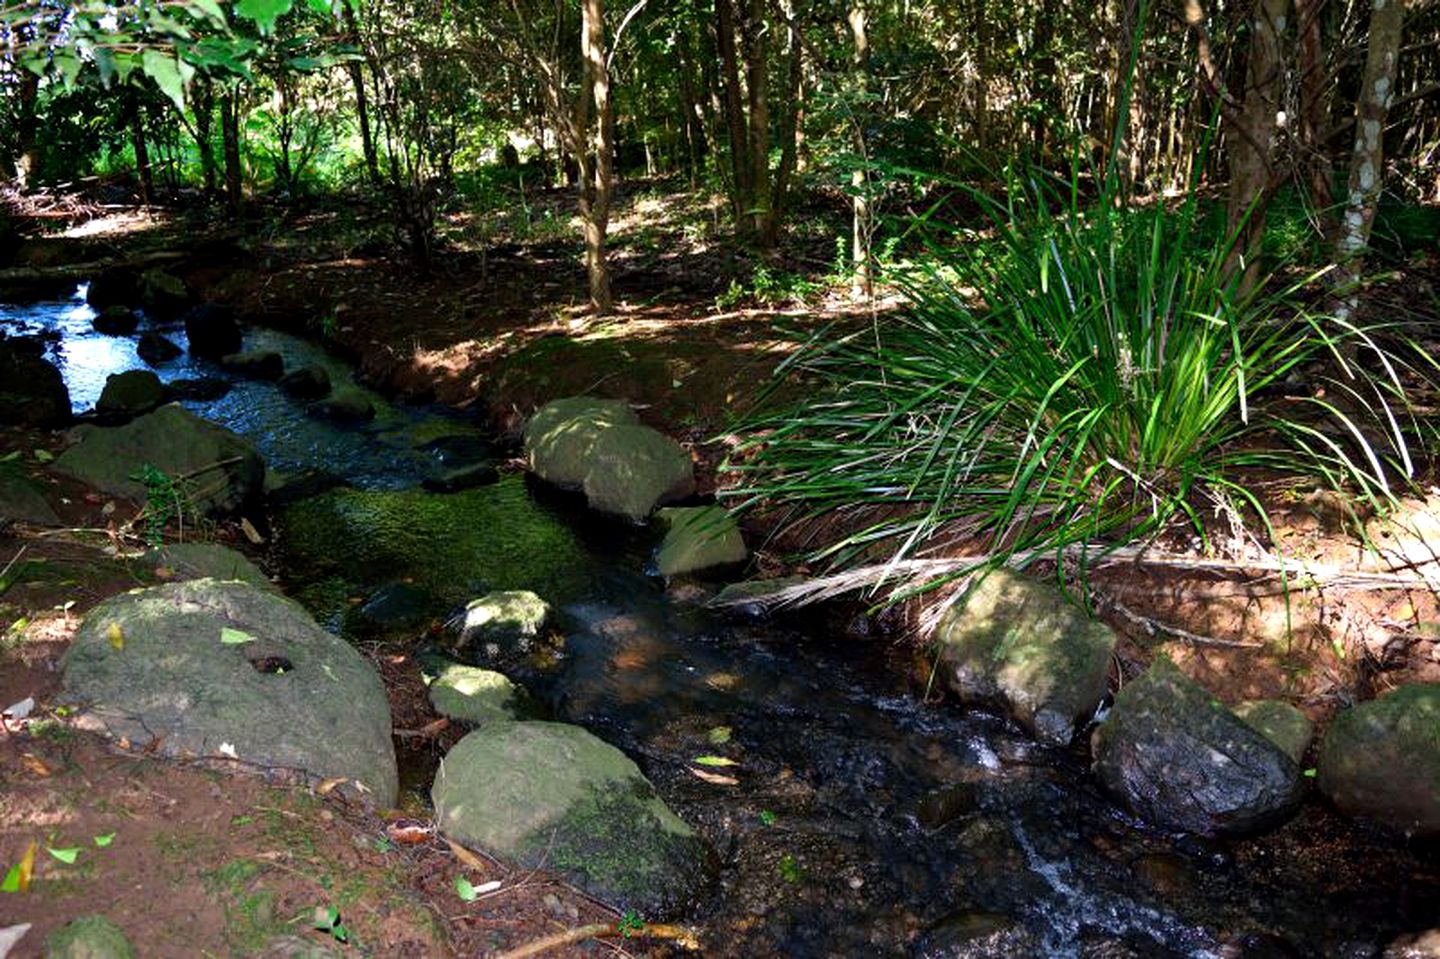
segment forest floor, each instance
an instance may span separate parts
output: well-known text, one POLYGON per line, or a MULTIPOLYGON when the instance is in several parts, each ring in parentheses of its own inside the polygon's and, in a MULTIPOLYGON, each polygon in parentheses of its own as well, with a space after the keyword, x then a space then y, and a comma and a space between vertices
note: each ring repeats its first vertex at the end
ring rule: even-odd
MULTIPOLYGON (((548 398, 589 392, 628 399, 645 419, 695 451, 702 486, 714 490, 734 413, 752 402, 804 337, 827 326, 884 323, 896 301, 855 302, 833 267, 842 209, 804 210, 782 256, 758 262, 722 239, 722 212, 709 199, 642 185, 624 190, 612 227, 617 307, 612 317, 590 317, 566 193, 532 193, 524 213, 447 218, 445 242, 428 274, 394 253, 382 219, 331 206, 252 222, 242 231, 204 227, 205 217, 112 211, 85 226, 66 217, 22 248, 19 264, 41 271, 83 262, 116 262, 159 251, 185 252, 173 269, 205 297, 234 303, 245 318, 311 336, 354 360, 367 382, 394 396, 449 405, 510 434, 548 398)), ((32 840, 39 844, 29 894, 0 894, 0 926, 34 923, 12 956, 38 955, 44 934, 77 914, 102 910, 128 930, 144 955, 249 955, 279 934, 352 954, 381 956, 490 955, 564 930, 620 918, 557 880, 458 852, 430 832, 422 809, 382 814, 346 807, 341 800, 124 752, 72 730, 55 706, 59 661, 79 616, 105 596, 164 578, 166 571, 113 560, 138 506, 61 484, 56 490, 67 532, 42 534, 19 526, 0 531, 0 707, 33 696, 38 708, 0 736, 0 873, 20 861, 32 840), (500 886, 466 902, 454 885, 460 878, 500 886), (337 908, 349 943, 325 929, 337 908)), ((1113 565, 1092 577, 1096 609, 1123 634, 1118 673, 1129 678, 1162 649, 1226 702, 1269 695, 1287 699, 1322 721, 1338 707, 1404 681, 1440 681, 1440 608, 1432 591, 1385 581, 1325 494, 1276 480, 1263 493, 1286 551, 1345 573, 1345 580, 1289 594, 1265 571, 1194 562, 1113 565)), ((367 651, 388 682, 396 728, 411 734, 434 728, 416 666, 402 650, 377 646, 367 651)), ((64 445, 63 434, 15 430, 0 436, 4 451, 21 451, 18 467, 55 484, 44 462, 64 445)), ((591 940, 546 952, 554 956, 671 955, 674 947, 638 939, 591 940)), ((1440 273, 1434 253, 1399 272, 1388 295, 1406 297, 1440 273)), ((780 544, 766 544, 757 558, 767 570, 787 565, 780 544)), ((249 548, 237 529, 220 528, 215 535, 236 548, 249 548)))

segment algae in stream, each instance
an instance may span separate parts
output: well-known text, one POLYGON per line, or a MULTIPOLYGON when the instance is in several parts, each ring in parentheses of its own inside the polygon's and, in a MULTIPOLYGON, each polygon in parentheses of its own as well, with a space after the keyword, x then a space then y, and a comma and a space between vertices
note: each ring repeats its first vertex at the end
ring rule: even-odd
POLYGON ((278 515, 282 560, 294 593, 324 621, 346 595, 404 579, 433 596, 438 614, 486 591, 528 589, 548 598, 572 595, 586 584, 591 562, 570 530, 531 501, 519 476, 492 486, 442 496, 418 490, 389 491, 333 490, 286 506, 278 515))

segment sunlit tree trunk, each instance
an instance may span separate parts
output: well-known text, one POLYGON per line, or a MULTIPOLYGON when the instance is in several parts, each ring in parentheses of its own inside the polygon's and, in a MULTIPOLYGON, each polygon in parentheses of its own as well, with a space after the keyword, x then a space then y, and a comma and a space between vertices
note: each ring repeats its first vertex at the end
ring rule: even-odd
POLYGON ((131 94, 127 112, 129 132, 136 165, 136 171, 140 186, 142 201, 147 207, 155 203, 153 172, 151 165, 145 127, 143 106, 135 96, 131 94))
POLYGON ((1320 16, 1327 0, 1295 0, 1297 27, 1297 49, 1296 62, 1299 92, 1299 109, 1296 126, 1300 165, 1312 206, 1326 223, 1332 219, 1330 211, 1334 203, 1333 188, 1333 171, 1325 141, 1328 125, 1329 105, 1326 62, 1323 49, 1320 16))
POLYGON ((13 170, 15 186, 23 190, 31 185, 37 161, 36 141, 37 125, 36 104, 38 96, 39 77, 27 70, 19 70, 19 80, 16 91, 16 137, 13 170))
POLYGON ((1278 115, 1283 105, 1283 61, 1281 43, 1286 29, 1290 0, 1258 0, 1250 26, 1250 40, 1242 107, 1229 131, 1230 185, 1227 223, 1232 234, 1238 237, 1226 263, 1231 275, 1241 270, 1240 290, 1245 293, 1252 289, 1259 275, 1259 262, 1265 222, 1265 205, 1274 182, 1273 154, 1278 115))
POLYGON ((581 91, 576 103, 577 154, 581 169, 580 209, 583 221, 591 308, 599 314, 611 313, 613 306, 606 243, 608 221, 614 182, 612 133, 613 117, 609 74, 606 62, 603 0, 582 0, 581 51, 584 71, 581 91), (588 138, 592 102, 594 110, 594 137, 588 138), (593 162, 589 156, 589 146, 593 146, 593 162))
POLYGON ((746 221, 748 205, 753 195, 753 167, 749 158, 750 142, 742 96, 733 7, 730 0, 715 0, 716 39, 720 59, 724 92, 725 117, 730 149, 732 214, 737 224, 743 226, 746 221))
POLYGON ((1365 69, 1355 112, 1356 135, 1351 161, 1345 207, 1335 241, 1337 312, 1343 319, 1353 316, 1358 300, 1358 288, 1382 186, 1385 160, 1383 145, 1386 119, 1394 94, 1405 12, 1404 0, 1372 0, 1365 69))
POLYGON ((209 80, 203 77, 196 80, 191 90, 191 105, 195 120, 193 132, 201 164, 203 188, 207 197, 214 195, 217 184, 217 178, 213 139, 213 124, 214 100, 213 89, 209 80))
MULTIPOLYGON (((358 60, 352 60, 346 67, 354 92, 357 122, 361 135, 363 156, 369 181, 373 185, 379 185, 381 181, 377 151, 374 143, 369 114, 369 107, 362 66, 358 60)), ((354 11, 349 3, 341 4, 347 33, 358 43, 358 32, 354 11)))
MULTIPOLYGON (((857 300, 871 295, 873 286, 870 265, 871 213, 867 187, 868 172, 864 165, 866 148, 863 122, 857 115, 854 134, 860 164, 852 174, 852 231, 851 254, 853 272, 852 294, 857 300)), ((857 80, 856 86, 863 99, 865 91, 864 78, 869 58, 869 41, 866 26, 866 12, 863 3, 857 2, 850 7, 848 18, 852 36, 854 68, 857 80)), ((865 109, 862 102, 855 107, 857 111, 865 109)))
POLYGON ((232 84, 220 98, 220 107, 227 204, 232 215, 239 215, 244 204, 239 144, 239 93, 237 88, 232 84))

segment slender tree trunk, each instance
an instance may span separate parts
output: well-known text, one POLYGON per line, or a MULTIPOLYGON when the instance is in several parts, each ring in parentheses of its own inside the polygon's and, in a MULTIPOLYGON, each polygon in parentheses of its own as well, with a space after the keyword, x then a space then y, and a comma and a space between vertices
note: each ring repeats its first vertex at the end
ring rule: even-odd
POLYGON ((1366 62, 1355 114, 1356 136, 1351 160, 1345 208, 1335 241, 1337 313, 1343 320, 1352 318, 1358 304, 1358 287, 1363 274, 1364 260, 1382 187, 1385 159, 1383 145, 1386 118, 1394 94, 1405 11, 1405 0, 1373 0, 1370 15, 1366 62))
POLYGON ((152 206, 155 201, 153 174, 144 123, 144 113, 142 105, 132 94, 128 110, 129 116, 129 132, 136 165, 136 172, 140 185, 143 205, 152 206))
MULTIPOLYGON (((361 135, 363 156, 369 181, 372 186, 379 186, 381 182, 377 152, 375 147, 369 114, 369 107, 362 66, 358 60, 347 63, 347 71, 354 90, 357 122, 361 135)), ((341 4, 344 13, 346 32, 358 43, 358 30, 354 12, 349 3, 341 4)))
POLYGON ((742 97, 733 8, 730 0, 715 0, 717 47, 720 55, 725 99, 725 114, 730 150, 732 177, 731 203, 733 216, 741 231, 745 231, 748 210, 754 194, 753 169, 749 155, 750 143, 742 97))
POLYGON ((37 161, 36 138, 37 129, 36 102, 38 97, 39 77, 28 70, 18 70, 17 109, 16 149, 13 160, 14 183, 21 190, 31 186, 37 161))
POLYGON ((1326 235, 1333 235, 1333 168, 1325 140, 1330 112, 1327 83, 1327 68, 1322 45, 1321 16, 1327 0, 1295 0, 1297 24, 1297 69, 1299 76, 1299 110, 1297 120, 1297 137, 1301 169, 1313 209, 1317 211, 1326 235))
POLYGON ((765 0, 748 0, 742 31, 748 101, 748 121, 751 198, 747 217, 751 236, 764 251, 774 247, 778 228, 771 200, 771 177, 769 163, 770 135, 767 26, 765 22, 765 0))
POLYGON ((1241 270, 1240 291, 1246 293, 1253 289, 1259 275, 1261 246, 1265 222, 1265 205, 1274 182, 1273 153, 1277 116, 1283 104, 1282 74, 1283 64, 1281 45, 1291 0, 1258 0, 1250 27, 1250 42, 1246 71, 1246 82, 1241 111, 1229 130, 1230 186, 1227 221, 1230 232, 1238 237, 1227 261, 1227 270, 1232 275, 1241 270))
POLYGON ((796 168, 801 141, 800 114, 804 100, 803 91, 804 50, 797 12, 791 0, 781 0, 787 26, 789 55, 785 89, 781 104, 782 112, 779 119, 779 131, 781 154, 772 184, 770 202, 770 222, 767 227, 771 245, 777 240, 784 213, 791 178, 796 168))
POLYGON ((191 104, 195 119, 193 133, 200 159, 204 192, 208 198, 214 195, 217 184, 217 178, 213 139, 214 92, 209 80, 202 77, 192 87, 191 104))
POLYGON ((222 132, 222 146, 224 162, 227 205, 232 216, 238 216, 242 210, 244 203, 239 144, 239 91, 232 86, 220 97, 220 108, 222 132))
POLYGON ((586 260, 591 306, 595 313, 603 315, 614 311, 606 247, 606 238, 614 179, 612 134, 613 118, 609 76, 606 60, 603 0, 582 0, 581 52, 584 68, 581 92, 576 104, 576 119, 582 175, 580 207, 584 224, 586 260), (589 110, 593 99, 594 111, 593 164, 589 162, 586 139, 589 127, 589 110))
POLYGON ((854 135, 859 164, 852 174, 852 232, 851 255, 853 272, 852 281, 852 296, 856 299, 869 298, 873 289, 870 265, 871 212, 868 191, 868 176, 863 112, 866 108, 864 101, 869 55, 869 43, 866 26, 866 12, 863 2, 856 1, 849 10, 848 19, 852 34, 855 89, 860 96, 853 111, 855 128, 854 135))

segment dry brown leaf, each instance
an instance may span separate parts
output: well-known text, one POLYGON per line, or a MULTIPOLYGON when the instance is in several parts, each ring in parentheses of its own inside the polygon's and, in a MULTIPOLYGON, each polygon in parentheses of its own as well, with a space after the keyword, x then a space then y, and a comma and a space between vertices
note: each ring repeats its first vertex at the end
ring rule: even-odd
POLYGON ((35 778, 47 778, 53 775, 52 771, 43 760, 31 753, 23 753, 20 758, 20 765, 35 778))
POLYGON ((415 845, 428 841, 433 835, 433 827, 412 821, 397 821, 387 825, 386 834, 395 843, 403 845, 415 845))
POLYGON ((242 517, 239 524, 242 534, 254 545, 262 545, 266 542, 265 538, 247 518, 242 517))
POLYGON ((475 854, 463 846, 447 837, 446 842, 458 860, 467 868, 480 870, 488 869, 488 865, 475 854))
POLYGON ((716 785, 721 785, 732 786, 739 785, 739 780, 730 776, 714 773, 692 767, 687 767, 688 771, 693 775, 705 782, 716 785))
POLYGON ((321 796, 326 796, 341 785, 349 781, 348 777, 332 777, 324 780, 315 787, 315 792, 321 796))

